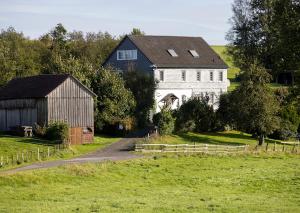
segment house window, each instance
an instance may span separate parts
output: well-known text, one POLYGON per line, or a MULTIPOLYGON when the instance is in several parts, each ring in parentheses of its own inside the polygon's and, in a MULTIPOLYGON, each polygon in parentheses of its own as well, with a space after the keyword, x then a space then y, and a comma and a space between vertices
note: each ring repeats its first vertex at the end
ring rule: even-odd
POLYGON ((214 93, 211 93, 209 97, 210 102, 213 104, 214 102, 214 93))
POLYGON ((182 103, 184 103, 188 100, 187 99, 186 95, 182 95, 182 103))
POLYGON ((160 81, 164 81, 164 71, 159 71, 159 79, 160 81))
POLYGON ((219 81, 223 82, 223 72, 221 70, 219 73, 219 81))
POLYGON ((196 50, 189 50, 190 54, 195 58, 199 58, 199 55, 196 50))
POLYGON ((182 81, 186 81, 186 71, 182 71, 181 73, 181 77, 182 81))
POLYGON ((117 53, 117 60, 137 60, 137 50, 118 50, 117 53))
POLYGON ((214 78, 213 71, 210 71, 210 81, 213 81, 214 78))
POLYGON ((178 57, 178 56, 174 49, 169 49, 167 50, 169 54, 173 57, 178 57))
POLYGON ((201 72, 199 71, 197 71, 197 81, 201 81, 201 72))

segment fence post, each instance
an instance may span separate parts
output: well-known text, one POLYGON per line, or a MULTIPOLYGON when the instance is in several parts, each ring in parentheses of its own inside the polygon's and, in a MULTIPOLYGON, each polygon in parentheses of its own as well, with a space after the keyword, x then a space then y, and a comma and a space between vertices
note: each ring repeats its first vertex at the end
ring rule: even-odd
POLYGON ((294 153, 295 148, 296 144, 295 143, 291 152, 294 153))
POLYGON ((282 153, 283 152, 285 151, 285 143, 283 143, 282 153))
POLYGON ((9 159, 7 155, 6 158, 7 166, 9 163, 9 159))
POLYGON ((22 164, 24 161, 24 153, 23 152, 21 153, 22 159, 22 164))
POLYGON ((273 151, 276 151, 276 140, 274 143, 274 147, 273 151))
POLYGON ((40 158, 39 147, 37 150, 37 156, 39 162, 40 158))
POLYGON ((267 140, 266 151, 267 153, 268 150, 269 142, 267 140))
POLYGON ((48 159, 50 155, 50 148, 48 146, 48 153, 47 151, 48 155, 48 159))

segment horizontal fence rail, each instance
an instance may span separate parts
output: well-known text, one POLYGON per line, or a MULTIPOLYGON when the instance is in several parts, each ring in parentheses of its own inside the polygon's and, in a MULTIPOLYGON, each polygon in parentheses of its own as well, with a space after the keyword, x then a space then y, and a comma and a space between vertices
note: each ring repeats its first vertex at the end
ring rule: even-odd
POLYGON ((54 156, 64 150, 68 149, 69 145, 65 144, 58 144, 51 146, 47 147, 43 147, 30 150, 23 150, 10 155, 2 156, 0 154, 0 168, 9 166, 18 165, 25 163, 40 161, 46 160, 53 156, 54 156))
POLYGON ((238 153, 247 151, 248 145, 223 145, 201 144, 194 145, 188 144, 180 144, 176 145, 164 144, 136 144, 135 147, 135 151, 142 152, 156 152, 177 153, 205 153, 209 154, 224 153, 238 153))

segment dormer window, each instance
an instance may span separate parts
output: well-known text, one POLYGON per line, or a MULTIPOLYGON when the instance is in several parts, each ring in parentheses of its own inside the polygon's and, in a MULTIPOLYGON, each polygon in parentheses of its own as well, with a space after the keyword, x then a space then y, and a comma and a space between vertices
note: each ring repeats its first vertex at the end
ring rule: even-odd
POLYGON ((137 50, 118 50, 117 53, 117 60, 137 60, 137 50))
POLYGON ((190 54, 195 58, 199 58, 199 55, 196 50, 189 50, 190 54))
POLYGON ((174 49, 169 49, 167 50, 169 54, 173 57, 178 57, 178 55, 175 51, 174 49))

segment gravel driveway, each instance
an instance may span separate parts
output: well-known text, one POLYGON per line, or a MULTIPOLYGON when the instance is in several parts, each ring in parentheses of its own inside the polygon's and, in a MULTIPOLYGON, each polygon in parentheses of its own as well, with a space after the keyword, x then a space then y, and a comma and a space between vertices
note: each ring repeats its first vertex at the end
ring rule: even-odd
POLYGON ((41 162, 35 163, 30 165, 9 170, 0 173, 5 174, 12 174, 21 171, 48 168, 59 166, 67 164, 78 163, 89 163, 100 162, 109 160, 112 161, 132 159, 137 158, 141 158, 141 155, 137 155, 131 152, 134 147, 134 143, 146 135, 147 131, 143 130, 143 131, 136 132, 106 147, 97 151, 87 154, 74 158, 66 160, 59 160, 47 162, 41 162))

